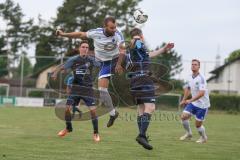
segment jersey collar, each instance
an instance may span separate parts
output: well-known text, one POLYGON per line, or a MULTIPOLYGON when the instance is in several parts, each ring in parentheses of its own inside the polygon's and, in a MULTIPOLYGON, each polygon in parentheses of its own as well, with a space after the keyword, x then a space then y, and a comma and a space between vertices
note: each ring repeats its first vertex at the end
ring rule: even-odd
POLYGON ((195 79, 199 74, 199 73, 196 75, 192 74, 192 78, 195 79))

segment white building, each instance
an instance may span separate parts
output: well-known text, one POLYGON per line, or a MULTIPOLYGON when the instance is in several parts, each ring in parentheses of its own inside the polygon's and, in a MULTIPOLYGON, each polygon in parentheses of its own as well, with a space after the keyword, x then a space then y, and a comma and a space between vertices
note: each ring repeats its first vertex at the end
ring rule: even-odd
POLYGON ((210 92, 228 94, 240 94, 240 57, 236 59, 223 65, 216 68, 212 71, 210 73, 214 75, 208 79, 208 88, 210 92))

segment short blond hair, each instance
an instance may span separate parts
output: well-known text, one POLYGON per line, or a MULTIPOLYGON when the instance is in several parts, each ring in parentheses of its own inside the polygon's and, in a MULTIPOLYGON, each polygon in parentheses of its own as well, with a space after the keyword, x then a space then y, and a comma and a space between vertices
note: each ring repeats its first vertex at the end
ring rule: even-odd
POLYGON ((200 60, 196 59, 192 59, 192 62, 198 62, 198 63, 200 67, 200 60))

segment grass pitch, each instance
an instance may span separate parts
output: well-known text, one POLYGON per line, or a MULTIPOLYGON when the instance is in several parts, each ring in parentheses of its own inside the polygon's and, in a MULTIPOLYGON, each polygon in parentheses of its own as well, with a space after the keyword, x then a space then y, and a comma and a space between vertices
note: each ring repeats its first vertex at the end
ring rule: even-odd
POLYGON ((99 127, 101 139, 101 143, 94 143, 92 139, 92 126, 91 121, 73 122, 74 131, 70 134, 63 138, 57 137, 58 131, 64 128, 64 122, 56 118, 53 108, 30 108, 0 107, 0 160, 65 160, 71 160, 76 159, 80 160, 99 159, 106 160, 110 159, 119 160, 147 160, 151 159, 155 160, 198 160, 202 159, 213 160, 238 160, 240 157, 240 115, 231 115, 223 113, 210 112, 205 123, 205 125, 209 139, 208 143, 204 144, 196 144, 195 140, 199 138, 196 130, 193 125, 193 121, 191 122, 194 137, 192 141, 184 142, 179 141, 179 137, 184 133, 180 123, 176 112, 167 112, 157 111, 150 126, 148 132, 152 141, 149 142, 155 148, 151 151, 146 150, 136 143, 135 138, 137 134, 136 117, 136 110, 124 108, 120 109, 120 116, 113 127, 109 128, 105 127, 108 119, 108 115, 99 118, 99 127))

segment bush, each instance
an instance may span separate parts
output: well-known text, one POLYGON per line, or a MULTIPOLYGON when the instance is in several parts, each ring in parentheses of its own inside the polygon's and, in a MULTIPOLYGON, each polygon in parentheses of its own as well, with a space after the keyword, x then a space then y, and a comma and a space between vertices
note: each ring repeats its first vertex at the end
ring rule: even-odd
POLYGON ((5 87, 0 87, 0 95, 2 96, 6 96, 7 90, 7 88, 5 87))
POLYGON ((210 95, 211 109, 219 110, 232 111, 230 112, 235 111, 240 111, 240 96, 234 95, 222 95, 216 94, 212 94, 210 95))
POLYGON ((33 91, 29 92, 29 97, 33 97, 37 98, 44 97, 44 92, 42 91, 33 91))

